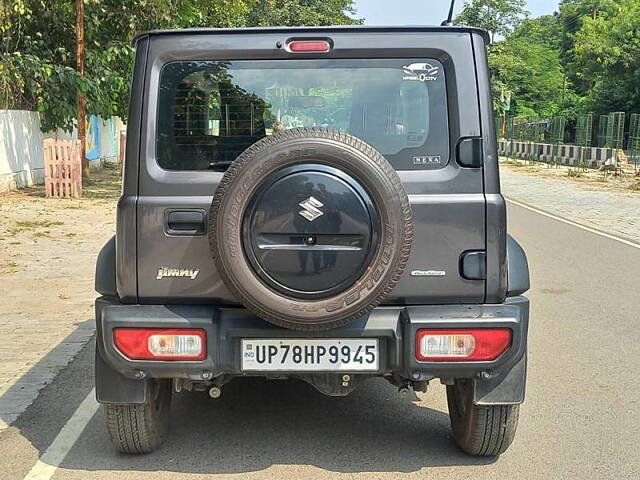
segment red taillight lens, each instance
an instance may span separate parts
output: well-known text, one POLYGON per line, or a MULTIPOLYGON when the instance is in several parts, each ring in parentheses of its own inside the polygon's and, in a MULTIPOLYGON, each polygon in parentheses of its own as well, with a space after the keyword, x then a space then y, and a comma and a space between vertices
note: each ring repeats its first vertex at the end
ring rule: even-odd
POLYGON ((416 358, 421 361, 457 362, 468 361, 493 361, 508 349, 511 344, 512 332, 509 328, 499 328, 497 329, 430 329, 418 330, 416 336, 416 358))
POLYGON ((170 360, 197 361, 206 359, 206 331, 201 329, 160 329, 154 328, 150 329, 136 328, 116 328, 113 332, 115 346, 123 355, 132 360, 161 360, 166 361, 170 360))
POLYGON ((331 47, 330 43, 328 41, 320 40, 295 40, 288 43, 288 47, 289 51, 297 53, 325 53, 330 51, 331 47))

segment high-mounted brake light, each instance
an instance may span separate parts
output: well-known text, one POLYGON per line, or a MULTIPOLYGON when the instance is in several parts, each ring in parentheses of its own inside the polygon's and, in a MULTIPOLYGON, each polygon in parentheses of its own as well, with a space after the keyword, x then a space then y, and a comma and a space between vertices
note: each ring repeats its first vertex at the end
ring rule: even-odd
POLYGON ((132 360, 160 360, 167 361, 171 360, 194 361, 204 360, 206 356, 206 331, 201 329, 163 329, 153 328, 149 329, 139 328, 115 328, 113 334, 115 347, 126 357, 132 360))
POLYGON ((323 40, 292 40, 287 45, 289 51, 295 53, 325 53, 330 51, 331 47, 330 42, 323 40))
POLYGON ((416 334, 416 358, 420 361, 452 362, 485 361, 491 361, 496 359, 508 349, 511 344, 512 332, 509 328, 499 328, 495 329, 430 329, 418 330, 416 334))

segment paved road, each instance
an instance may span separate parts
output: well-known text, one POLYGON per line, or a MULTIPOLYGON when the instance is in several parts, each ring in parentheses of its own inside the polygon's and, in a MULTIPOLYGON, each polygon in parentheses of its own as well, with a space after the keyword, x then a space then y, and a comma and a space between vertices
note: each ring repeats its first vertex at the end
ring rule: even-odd
POLYGON ((92 173, 91 181, 84 186, 83 197, 71 199, 45 198, 43 184, 0 195, 0 290, 2 294, 0 307, 0 431, 22 414, 38 395, 40 390, 52 381, 80 351, 94 333, 93 306, 95 295, 93 277, 97 253, 115 231, 115 206, 120 193, 120 179, 116 168, 106 168, 92 173))
POLYGON ((360 478, 533 479, 565 478, 640 479, 640 413, 638 375, 640 368, 639 317, 636 305, 640 295, 640 249, 558 221, 517 206, 509 206, 509 229, 528 249, 533 279, 528 392, 515 442, 509 452, 496 461, 471 459, 455 449, 450 436, 443 387, 436 385, 415 401, 398 400, 394 389, 382 381, 371 381, 348 398, 325 398, 303 383, 240 381, 230 384, 216 402, 203 395, 178 395, 173 405, 172 436, 159 452, 141 458, 114 454, 106 438, 101 410, 93 415, 77 441, 58 432, 73 429, 75 411, 92 388, 92 346, 88 346, 43 392, 13 426, 0 433, 0 479, 23 479, 31 471, 31 480, 53 480, 225 478, 308 479, 360 478), (47 469, 46 459, 57 456, 51 449, 38 470, 31 469, 55 438, 61 452, 72 446, 58 469, 47 469))
POLYGON ((606 232, 640 243, 640 197, 638 193, 598 189, 594 188, 592 184, 573 182, 565 176, 552 178, 528 174, 521 171, 503 167, 500 172, 503 191, 511 199, 540 208, 551 213, 589 226, 598 230, 606 232))

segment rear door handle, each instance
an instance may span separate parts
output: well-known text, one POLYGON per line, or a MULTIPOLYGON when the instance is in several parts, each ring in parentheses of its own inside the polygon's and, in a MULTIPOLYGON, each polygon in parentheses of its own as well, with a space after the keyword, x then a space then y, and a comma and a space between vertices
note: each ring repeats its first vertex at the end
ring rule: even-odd
POLYGON ((165 219, 165 232, 170 235, 187 236, 194 236, 206 234, 206 212, 203 210, 188 210, 182 209, 180 210, 171 210, 166 212, 165 219))

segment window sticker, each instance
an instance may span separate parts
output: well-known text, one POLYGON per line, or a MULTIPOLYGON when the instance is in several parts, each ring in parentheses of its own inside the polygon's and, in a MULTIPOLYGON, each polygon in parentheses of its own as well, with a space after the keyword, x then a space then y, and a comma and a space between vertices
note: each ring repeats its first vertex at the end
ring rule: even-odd
POLYGON ((419 81, 426 82, 438 80, 439 70, 440 70, 438 66, 434 66, 429 63, 412 63, 403 67, 404 75, 402 80, 413 81, 419 81))

